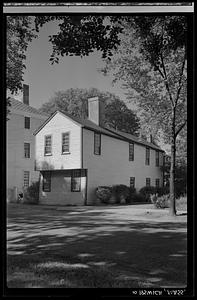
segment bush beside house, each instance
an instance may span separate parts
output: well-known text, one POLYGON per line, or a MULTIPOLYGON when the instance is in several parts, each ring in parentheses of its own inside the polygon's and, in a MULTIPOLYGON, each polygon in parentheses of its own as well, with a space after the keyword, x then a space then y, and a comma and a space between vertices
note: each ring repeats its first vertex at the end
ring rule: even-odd
POLYGON ((168 208, 169 206, 170 196, 169 194, 165 194, 161 196, 158 196, 158 194, 153 194, 155 195, 151 195, 150 198, 152 203, 154 204, 155 208, 168 208))
POLYGON ((24 195, 24 203, 29 204, 38 204, 39 200, 39 181, 35 182, 34 182, 25 190, 24 195))
POLYGON ((112 188, 112 196, 114 197, 116 205, 117 204, 124 203, 128 203, 127 202, 130 196, 130 191, 129 187, 125 186, 127 185, 119 184, 121 185, 114 185, 112 188))
POLYGON ((96 196, 97 198, 101 203, 108 204, 110 203, 110 200, 112 196, 112 187, 108 186, 100 186, 96 188, 96 196))
POLYGON ((135 188, 130 188, 126 185, 120 184, 121 185, 107 186, 101 186, 96 188, 96 194, 98 201, 99 201, 104 204, 130 204, 138 202, 142 203, 146 201, 146 199, 144 195, 139 193, 137 193, 135 188))
POLYGON ((120 185, 108 186, 101 186, 96 189, 96 195, 99 202, 105 204, 121 204, 144 203, 152 203, 158 208, 164 208, 169 207, 169 188, 167 187, 153 187, 155 186, 146 187, 146 186, 142 188, 137 193, 135 188, 132 188, 122 184, 118 184, 120 185))

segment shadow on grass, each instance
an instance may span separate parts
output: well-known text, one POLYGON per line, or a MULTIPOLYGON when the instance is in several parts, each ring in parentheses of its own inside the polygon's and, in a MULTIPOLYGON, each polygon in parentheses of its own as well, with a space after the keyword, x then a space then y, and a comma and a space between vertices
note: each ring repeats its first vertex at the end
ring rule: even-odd
POLYGON ((166 286, 181 287, 186 286, 186 225, 181 222, 157 222, 141 221, 117 218, 113 219, 113 214, 103 211, 97 212, 75 213, 75 211, 66 212, 30 210, 25 209, 15 212, 10 210, 8 224, 8 253, 7 257, 8 287, 126 287, 130 288, 137 287, 162 287, 166 286))

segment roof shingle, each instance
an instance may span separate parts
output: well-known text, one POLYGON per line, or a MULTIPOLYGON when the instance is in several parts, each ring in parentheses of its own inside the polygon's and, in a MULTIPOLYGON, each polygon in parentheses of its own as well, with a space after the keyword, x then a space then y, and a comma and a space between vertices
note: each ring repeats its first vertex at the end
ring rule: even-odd
POLYGON ((87 119, 81 119, 73 116, 67 113, 59 111, 55 111, 34 133, 35 136, 51 119, 52 119, 55 114, 59 112, 60 113, 76 122, 84 127, 84 128, 102 133, 109 136, 116 138, 121 140, 134 142, 142 145, 147 146, 160 151, 164 152, 160 147, 152 143, 146 142, 148 141, 141 140, 136 136, 120 131, 107 127, 103 128, 104 127, 99 126, 91 121, 87 119))
POLYGON ((11 105, 11 109, 14 109, 30 113, 32 113, 43 116, 48 117, 49 117, 49 114, 42 112, 37 109, 25 104, 22 102, 13 98, 11 98, 10 101, 11 105))

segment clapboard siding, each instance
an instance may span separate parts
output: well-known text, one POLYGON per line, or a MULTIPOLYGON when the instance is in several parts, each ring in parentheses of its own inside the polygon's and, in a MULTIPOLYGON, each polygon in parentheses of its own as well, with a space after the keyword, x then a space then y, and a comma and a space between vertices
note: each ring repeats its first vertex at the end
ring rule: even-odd
POLYGON ((24 171, 30 171, 30 183, 39 179, 39 172, 34 170, 35 162, 35 138, 33 132, 44 122, 47 117, 26 112, 14 110, 13 111, 11 107, 11 114, 8 115, 9 120, 7 122, 7 169, 7 188, 12 190, 15 186, 18 192, 23 190, 23 175, 24 171), (24 158, 24 142, 30 143, 30 158, 24 158), (24 117, 30 117, 30 129, 24 129, 24 117))
MULTIPOLYGON (((163 180, 160 168, 155 166, 155 159, 156 151, 150 148, 150 165, 145 165, 145 155, 146 147, 140 145, 134 144, 134 161, 129 161, 129 143, 105 135, 101 135, 101 155, 94 155, 94 132, 83 128, 83 165, 85 169, 88 169, 88 204, 93 204, 95 200, 95 188, 98 186, 120 184, 130 185, 130 177, 135 177, 135 185, 138 190, 146 184, 146 179, 147 177, 151 178, 151 185, 155 186, 155 179, 160 178, 160 185, 162 185, 163 180)), ((162 162, 160 158, 160 166, 162 162)))
POLYGON ((81 168, 81 126, 64 116, 63 117, 61 113, 57 113, 36 135, 36 170, 44 170, 49 169, 53 170, 64 169, 74 169, 81 168), (62 154, 62 133, 66 132, 70 132, 70 154, 62 154), (44 156, 44 141, 45 135, 52 135, 52 156, 44 156))

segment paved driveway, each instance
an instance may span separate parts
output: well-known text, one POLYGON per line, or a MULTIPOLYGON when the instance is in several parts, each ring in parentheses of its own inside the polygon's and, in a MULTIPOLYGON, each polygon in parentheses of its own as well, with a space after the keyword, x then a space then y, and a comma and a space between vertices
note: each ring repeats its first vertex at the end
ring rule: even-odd
MULTIPOLYGON (((57 270, 58 266, 66 270, 72 266, 81 270, 106 270, 112 273, 115 280, 124 281, 125 287, 186 287, 186 217, 183 213, 175 218, 169 217, 167 211, 152 209, 151 205, 145 206, 91 207, 62 208, 58 210, 54 207, 19 205, 8 205, 8 244, 8 287, 29 287, 32 276, 31 274, 24 274, 25 266, 29 264, 29 270, 35 266, 47 272, 57 270)), ((43 287, 41 282, 39 287, 43 287)))

